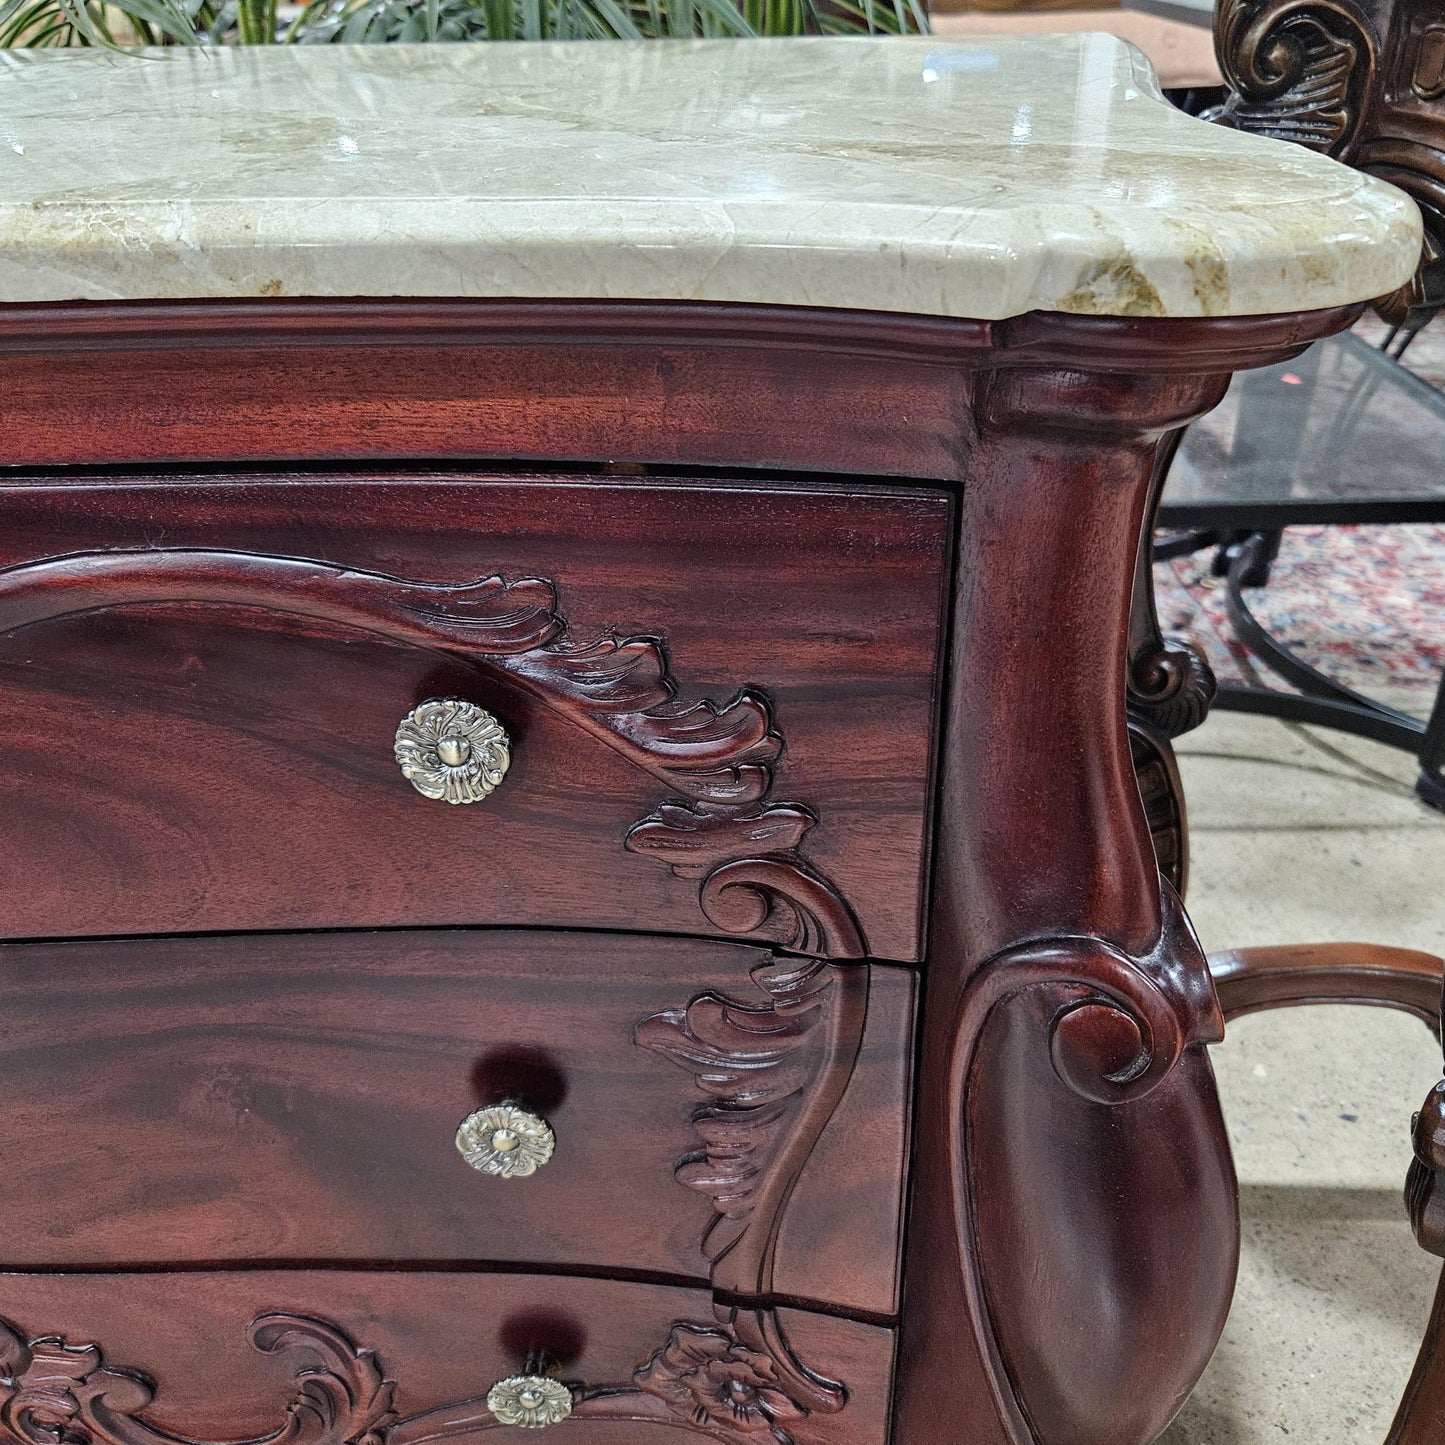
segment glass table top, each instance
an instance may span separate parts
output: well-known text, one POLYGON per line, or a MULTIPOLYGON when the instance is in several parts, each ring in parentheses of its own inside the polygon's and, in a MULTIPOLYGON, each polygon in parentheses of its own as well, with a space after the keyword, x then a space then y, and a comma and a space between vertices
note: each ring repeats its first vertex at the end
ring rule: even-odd
POLYGON ((1223 404, 1189 429, 1164 490, 1159 522, 1165 527, 1276 526, 1292 523, 1445 521, 1445 396, 1355 335, 1348 333, 1319 343, 1293 362, 1237 375, 1223 404))

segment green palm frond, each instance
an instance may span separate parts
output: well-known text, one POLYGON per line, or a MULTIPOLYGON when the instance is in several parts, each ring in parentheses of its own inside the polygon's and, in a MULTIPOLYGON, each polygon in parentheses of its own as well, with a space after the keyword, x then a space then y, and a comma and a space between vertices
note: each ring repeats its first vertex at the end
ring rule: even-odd
POLYGON ((362 43, 482 40, 591 39, 823 34, 927 33, 928 21, 921 0, 310 0, 284 25, 278 23, 277 0, 0 0, 0 48, 26 47, 302 43, 362 43))

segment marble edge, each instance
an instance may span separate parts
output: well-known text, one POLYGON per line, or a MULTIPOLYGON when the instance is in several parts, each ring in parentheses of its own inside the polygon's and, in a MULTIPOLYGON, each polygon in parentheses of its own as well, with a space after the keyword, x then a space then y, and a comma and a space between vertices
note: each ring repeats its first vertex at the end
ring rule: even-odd
MULTIPOLYGON (((1341 188, 1299 202, 1310 217, 1286 252, 1274 221, 1268 246, 1247 245, 1245 217, 1225 212, 1216 240, 1197 223, 1135 206, 1129 213, 1130 241, 1113 232, 1101 210, 1092 233, 1079 228, 1090 208, 1076 199, 1058 203, 1065 225, 1050 229, 1048 205, 990 210, 984 235, 968 236, 967 218, 907 201, 859 202, 831 242, 797 235, 798 220, 780 224, 771 203, 704 199, 621 203, 606 235, 564 221, 584 207, 577 198, 377 197, 266 200, 263 207, 237 200, 0 203, 0 304, 78 301, 366 297, 690 301, 819 307, 991 321, 1042 310, 1096 316, 1189 318, 1264 315, 1356 304, 1395 290, 1414 274, 1423 233, 1418 207, 1395 187, 1284 143, 1229 131, 1229 146, 1276 146, 1337 171, 1341 188), (24 242, 7 248, 3 235, 9 217, 25 226, 24 242), (142 232, 141 246, 126 246, 124 231, 142 232), (248 218, 249 235, 238 242, 240 215, 248 218), (92 235, 77 243, 77 225, 92 235), (655 262, 666 251, 666 275, 655 262)), ((1127 64, 1130 83, 1178 122, 1200 125, 1169 107, 1152 64, 1138 46, 1106 32, 1070 32, 1070 42, 1106 39, 1127 64)), ((808 37, 810 41, 869 43, 869 37, 808 37)), ((968 36, 941 42, 966 47, 968 36)))

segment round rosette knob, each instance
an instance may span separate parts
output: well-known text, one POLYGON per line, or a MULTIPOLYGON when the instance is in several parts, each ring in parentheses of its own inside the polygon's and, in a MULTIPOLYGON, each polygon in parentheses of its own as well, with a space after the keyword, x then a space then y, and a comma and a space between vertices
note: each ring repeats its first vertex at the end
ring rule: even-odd
POLYGON ((569 1417, 573 1408, 573 1395, 571 1389, 560 1381, 549 1376, 537 1374, 524 1374, 498 1380, 487 1394, 487 1407, 500 1424, 524 1428, 543 1428, 560 1423, 569 1417))
POLYGON ((394 755, 403 774, 422 796, 455 804, 472 804, 483 800, 500 784, 510 764, 510 744, 506 732, 491 712, 460 698, 438 698, 422 702, 402 719, 395 734, 394 755))
POLYGON ((462 1121, 456 1136, 456 1146, 468 1165, 479 1172, 502 1178, 523 1178, 531 1176, 551 1159, 555 1148, 555 1135, 547 1121, 512 1104, 501 1104, 477 1110, 462 1121))

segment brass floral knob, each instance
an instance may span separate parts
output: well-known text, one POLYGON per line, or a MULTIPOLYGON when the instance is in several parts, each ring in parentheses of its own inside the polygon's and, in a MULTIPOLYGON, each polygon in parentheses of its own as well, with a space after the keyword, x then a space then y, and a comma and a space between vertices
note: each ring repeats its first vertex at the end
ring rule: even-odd
POLYGON ((483 1173, 503 1178, 529 1177, 550 1160, 555 1148, 555 1133, 545 1119, 527 1112, 514 1104, 504 1103, 476 1111, 463 1120, 457 1131, 456 1146, 469 1166, 483 1173))
POLYGON ((523 1374, 502 1379, 493 1385, 487 1395, 487 1407, 500 1424, 525 1428, 543 1428, 560 1423, 569 1417, 573 1408, 573 1396, 570 1388, 557 1379, 542 1374, 523 1374))
POLYGON ((495 717, 485 710, 463 699, 441 698, 424 701, 403 718, 396 731, 394 753, 403 774, 421 795, 453 804, 469 804, 481 801, 500 784, 511 762, 508 736, 495 717))

